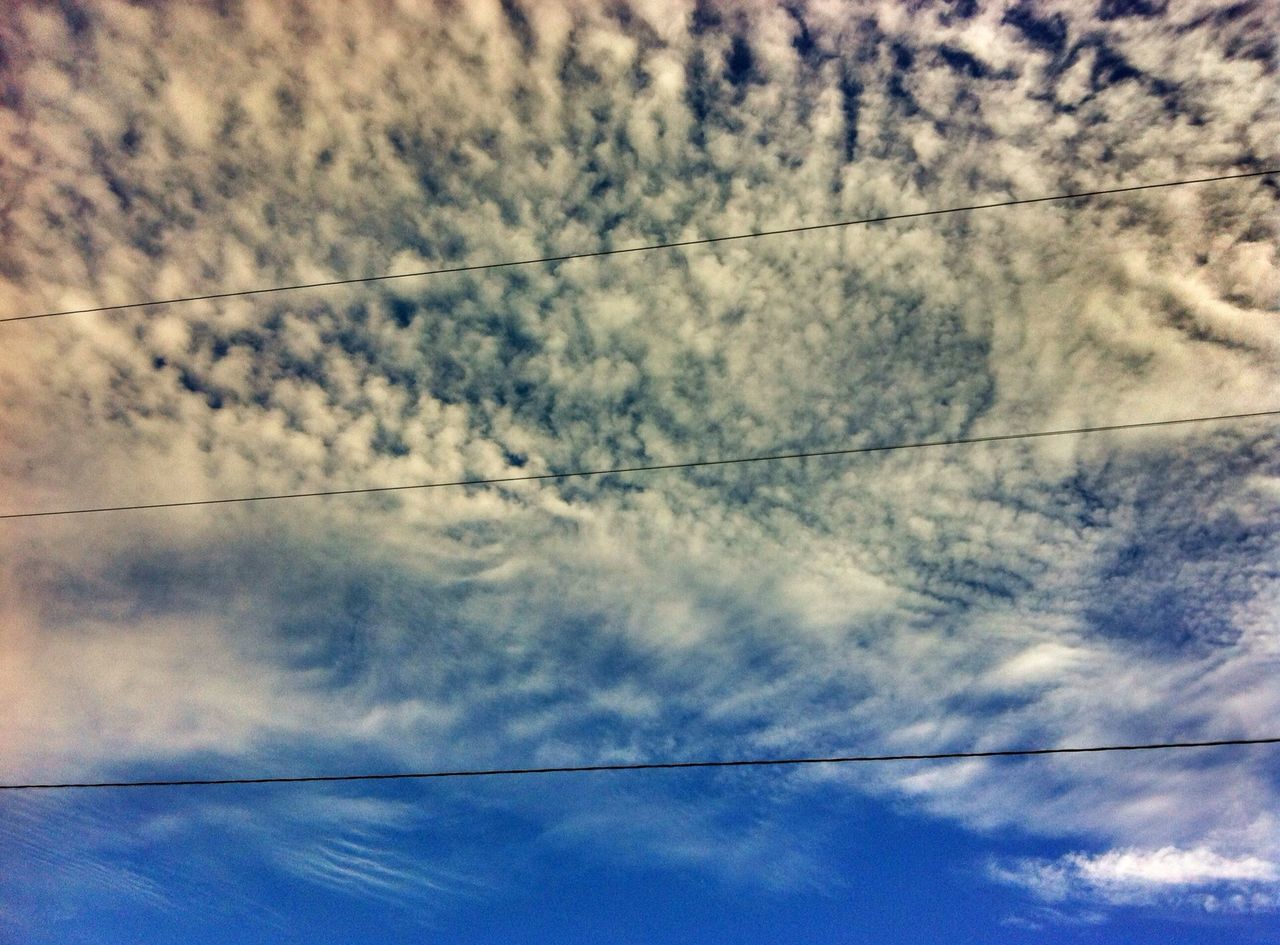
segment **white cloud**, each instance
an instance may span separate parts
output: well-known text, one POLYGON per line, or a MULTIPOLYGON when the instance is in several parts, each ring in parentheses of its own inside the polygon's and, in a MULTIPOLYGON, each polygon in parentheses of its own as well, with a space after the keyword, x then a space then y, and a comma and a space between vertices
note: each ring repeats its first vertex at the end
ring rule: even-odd
POLYGON ((1055 642, 1044 642, 1031 647, 995 668, 992 677, 997 684, 1011 686, 1060 682, 1066 677, 1075 675, 1088 660, 1088 652, 1079 647, 1074 647, 1055 642))
POLYGON ((1204 848, 1181 850, 1171 847, 1165 847, 1155 851, 1125 850, 1109 851, 1095 857, 1079 855, 1072 857, 1072 863, 1086 881, 1096 885, 1195 885, 1224 881, 1275 881, 1280 875, 1277 865, 1252 856, 1229 858, 1204 848))
POLYGON ((1134 905, 1163 905, 1191 903, 1210 911, 1265 911, 1280 906, 1280 865, 1253 855, 1226 856, 1206 847, 1184 849, 1168 846, 1157 849, 1121 848, 1097 854, 1070 853, 1055 861, 1024 860, 1009 864, 993 864, 989 870, 996 880, 1023 887, 1047 903, 1134 905))

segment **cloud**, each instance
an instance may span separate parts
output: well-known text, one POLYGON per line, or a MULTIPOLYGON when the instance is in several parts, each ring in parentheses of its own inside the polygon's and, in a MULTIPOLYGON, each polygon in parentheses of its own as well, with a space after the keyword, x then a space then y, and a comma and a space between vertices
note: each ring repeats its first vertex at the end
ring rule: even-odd
POLYGON ((1195 904, 1207 911, 1268 911, 1280 907, 1280 869, 1275 862, 1250 855, 1225 856, 1205 847, 1184 849, 1168 846, 1157 849, 1121 848, 1097 854, 1070 853, 1057 860, 1024 860, 1008 865, 992 865, 989 872, 998 881, 1023 887, 1040 899, 1050 903, 1125 905, 1160 905, 1195 904))
POLYGON ((1092 859, 1081 857, 1074 858, 1075 865, 1085 879, 1096 885, 1193 885, 1219 881, 1275 881, 1280 875, 1276 865, 1251 856, 1229 859, 1204 848, 1187 851, 1166 847, 1155 851, 1110 851, 1092 859))
MULTIPOLYGON (((8 778, 163 770, 322 770, 881 750, 933 750, 1263 735, 1277 714, 1277 437, 1270 424, 1253 423, 379 497, 6 523, 0 534, 0 694, 16 711, 0 736, 8 778)), ((5 176, 0 291, 5 314, 560 253, 1258 168, 1276 160, 1263 9, 1182 5, 1164 17, 1096 16, 1079 4, 904 12, 900 4, 546 6, 471 2, 446 14, 428 5, 142 7, 106 1, 61 9, 23 5, 3 13, 5 176)), ((6 325, 0 376, 0 491, 14 510, 413 482, 1031 430, 1273 407, 1276 379, 1274 189, 1251 181, 553 265, 6 325)), ((1261 751, 1103 760, 796 774, 880 793, 973 827, 1025 830, 1132 851, 1222 849, 1276 863, 1275 784, 1261 751)), ((296 860, 336 884, 370 856, 361 837, 296 860)), ((1090 883, 1080 862, 1052 861, 1071 888, 1090 883)))
POLYGON ((6 798, 6 822, 2 828, 4 883, 9 912, 2 918, 24 937, 51 933, 73 940, 95 941, 123 917, 147 914, 152 922, 189 922, 193 915, 258 935, 287 940, 309 921, 277 894, 284 888, 308 896, 402 910, 418 927, 429 927, 443 910, 473 899, 493 887, 500 875, 484 858, 451 843, 449 824, 459 807, 438 796, 432 805, 323 789, 302 795, 193 795, 176 805, 136 798, 38 795, 6 798))

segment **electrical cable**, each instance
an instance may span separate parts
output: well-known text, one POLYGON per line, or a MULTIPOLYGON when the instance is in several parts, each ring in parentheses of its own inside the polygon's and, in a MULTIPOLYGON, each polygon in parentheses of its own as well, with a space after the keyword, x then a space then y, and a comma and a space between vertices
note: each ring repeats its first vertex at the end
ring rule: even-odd
POLYGON ((1253 412, 1115 424, 1044 431, 1037 431, 824 450, 575 471, 383 486, 378 486, 260 495, 9 513, 0 514, 0 520, 5 520, 217 505, 308 498, 356 495, 441 488, 484 486, 511 483, 579 478, 790 460, 998 442, 1244 419, 1280 415, 1280 408, 1253 412))
POLYGON ((0 784, 0 790, 40 790, 146 788, 234 785, 283 784, 432 779, 704 768, 721 768, 922 761, 1088 754, 1278 744, 1280 739, 1274 737, 1073 747, 983 750, 925 753, 662 762, 623 763, 521 768, 445 770, 415 772, 354 774, 83 782, 0 784))
POLYGON ((785 235, 983 210, 1078 199, 1265 176, 1280 173, 1278 169, 1265 170, 1185 180, 1171 181, 936 209, 735 234, 541 257, 386 274, 201 294, 13 316, 0 318, 0 324, 73 315, 118 311, 302 290, 479 271, 690 247, 772 236, 785 235))

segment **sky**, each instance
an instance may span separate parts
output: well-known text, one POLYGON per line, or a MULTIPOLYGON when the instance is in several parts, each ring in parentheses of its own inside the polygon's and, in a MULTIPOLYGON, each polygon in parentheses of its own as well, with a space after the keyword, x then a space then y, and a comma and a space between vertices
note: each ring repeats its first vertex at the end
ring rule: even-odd
MULTIPOLYGON (((1042 747, 1280 736, 1280 442, 1273 417, 1083 435, 592 478, 0 521, 0 783, 253 776, 1042 747)), ((593 251, 1280 167, 1275 2, 504 2, 63 2, 7 4, 0 15, 0 317, 593 251)), ((1280 409, 1280 269, 1273 176, 589 259, 0 323, 0 514, 512 476, 1174 419, 1280 409)), ((1280 751, 1260 746, 1125 754, 719 771, 650 771, 442 781, 0 793, 0 942, 1274 942, 1280 925, 1280 751)))

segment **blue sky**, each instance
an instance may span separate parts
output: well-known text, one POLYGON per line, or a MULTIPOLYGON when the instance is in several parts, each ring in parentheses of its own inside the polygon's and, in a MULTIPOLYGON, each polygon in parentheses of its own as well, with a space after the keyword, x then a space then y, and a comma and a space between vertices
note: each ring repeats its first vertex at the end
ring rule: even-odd
MULTIPOLYGON (((1280 455, 1270 419, 497 487, 5 521, 0 529, 0 780, 7 782, 550 765, 1274 736, 1280 709, 1280 455)), ((132 4, 103 2, 18 5, 1 13, 2 316, 553 255, 1276 167, 1274 4, 1020 3, 580 3, 132 4)), ((555 264, 0 324, 0 493, 4 512, 454 480, 1274 410, 1280 360, 1274 179, 1262 178, 555 264)), ((1267 941, 1280 905, 1280 767, 1274 750, 1255 748, 1113 757, 328 787, 0 796, 0 937, 21 942, 243 941, 1267 941)))
POLYGON ((1029 909, 1019 889, 975 882, 997 857, 1032 857, 1058 848, 1020 832, 981 836, 843 791, 818 790, 778 806, 759 796, 778 787, 774 774, 665 774, 666 783, 628 783, 628 775, 494 783, 461 789, 386 783, 375 792, 316 788, 308 799, 288 798, 275 788, 88 799, 55 805, 66 827, 41 838, 64 855, 63 869, 45 870, 15 903, 35 909, 26 896, 60 900, 37 941, 475 941, 654 942, 819 940, 824 941, 1090 942, 1115 941, 1266 942, 1274 926, 1272 915, 1220 915, 1129 906, 1081 910, 1042 905, 1029 909), (675 827, 693 807, 716 809, 726 857, 766 819, 777 833, 730 874, 678 853, 637 858, 625 845, 603 844, 590 830, 546 830, 542 819, 512 811, 512 805, 600 810, 622 802, 640 814, 656 794, 675 827), (256 818, 298 818, 274 832, 272 864, 233 837, 256 818), (401 815, 395 828, 351 824, 356 804, 401 815), (113 867, 110 876, 77 873, 74 862, 108 854, 113 867), (414 877, 397 873, 418 857, 435 864, 414 877), (363 869, 367 875, 348 879, 338 868, 363 869), (107 838, 125 824, 132 839, 107 838), (326 804, 333 816, 314 818, 326 804))

